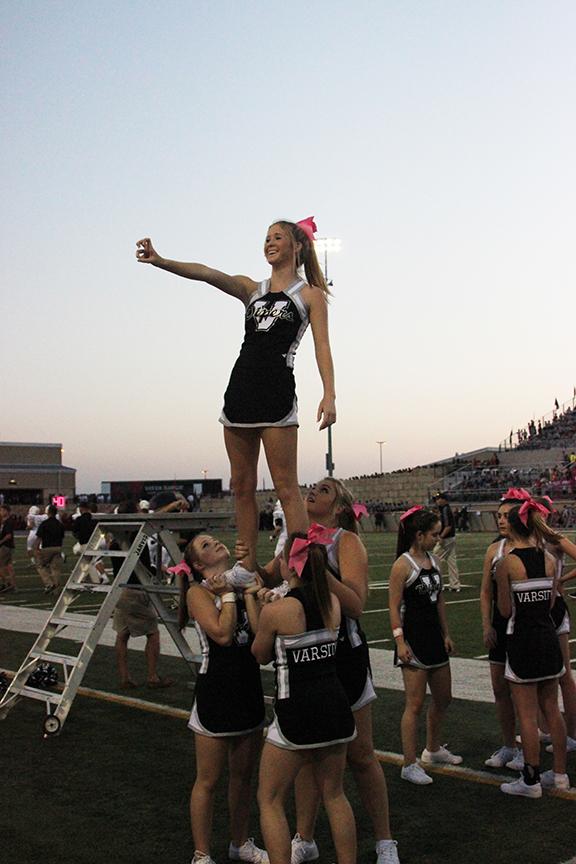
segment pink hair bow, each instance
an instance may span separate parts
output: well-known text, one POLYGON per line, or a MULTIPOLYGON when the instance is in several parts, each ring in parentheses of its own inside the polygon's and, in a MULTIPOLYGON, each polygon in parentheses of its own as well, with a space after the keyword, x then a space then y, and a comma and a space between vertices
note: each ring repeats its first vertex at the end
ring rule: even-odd
POLYGON ((318 230, 315 222, 312 216, 297 222, 296 223, 304 232, 312 243, 314 242, 314 233, 318 230))
POLYGON ((413 514, 424 509, 422 506, 416 505, 403 513, 400 517, 400 522, 403 522, 413 514))
POLYGON ((529 514, 532 510, 539 513, 546 519, 549 515, 549 512, 547 508, 531 499, 527 499, 520 507, 518 515, 523 524, 527 527, 529 514))
POLYGON ((290 550, 288 562, 289 568, 295 571, 300 578, 308 557, 308 552, 310 545, 314 544, 329 545, 332 541, 337 529, 329 529, 317 523, 313 523, 310 527, 307 534, 307 539, 299 538, 295 539, 290 550))
POLYGON ((356 519, 358 522, 364 516, 369 517, 368 511, 365 505, 359 502, 355 502, 352 506, 353 511, 356 519))
POLYGON ((510 487, 503 497, 503 500, 518 500, 523 501, 531 499, 530 493, 526 489, 522 488, 514 487, 510 487))
POLYGON ((334 528, 327 528, 318 523, 312 523, 307 533, 307 537, 310 542, 318 543, 324 545, 329 545, 332 541, 337 530, 334 528))
POLYGON ((289 568, 297 573, 298 577, 301 578, 302 572, 307 561, 308 557, 308 551, 312 541, 308 539, 296 538, 293 542, 290 551, 288 563, 289 568))
POLYGON ((179 575, 183 573, 190 577, 191 573, 191 570, 188 564, 183 560, 178 564, 167 568, 167 572, 171 573, 175 575, 179 575))

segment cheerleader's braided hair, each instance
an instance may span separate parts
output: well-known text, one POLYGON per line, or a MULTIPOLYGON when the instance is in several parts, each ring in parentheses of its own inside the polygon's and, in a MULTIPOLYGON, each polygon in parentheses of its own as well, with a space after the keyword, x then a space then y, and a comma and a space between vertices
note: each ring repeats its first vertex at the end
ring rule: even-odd
POLYGON ((418 532, 426 533, 432 529, 440 520, 437 513, 431 510, 422 508, 414 512, 400 521, 397 539, 396 557, 399 557, 411 547, 418 532))
MULTIPOLYGON (((327 578, 328 561, 326 547, 319 543, 310 543, 307 550, 308 556, 300 577, 304 590, 311 591, 317 604, 325 626, 329 628, 330 614, 332 607, 332 601, 327 578)), ((307 540, 307 534, 300 532, 290 534, 284 548, 284 556, 288 563, 293 543, 298 538, 307 540)))
POLYGON ((327 285, 315 251, 314 243, 308 235, 300 226, 293 222, 285 220, 278 220, 272 225, 278 225, 289 231, 292 237, 294 248, 298 242, 302 246, 296 257, 296 265, 297 269, 303 267, 308 284, 321 289, 325 295, 327 300, 331 293, 327 285))

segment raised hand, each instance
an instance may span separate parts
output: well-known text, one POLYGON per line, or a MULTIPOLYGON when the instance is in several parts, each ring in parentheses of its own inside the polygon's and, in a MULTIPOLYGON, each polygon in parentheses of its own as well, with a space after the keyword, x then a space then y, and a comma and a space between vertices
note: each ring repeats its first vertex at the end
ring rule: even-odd
POLYGON ((150 239, 151 238, 144 238, 136 242, 136 255, 137 259, 140 263, 153 264, 157 263, 160 259, 160 257, 155 250, 150 239))

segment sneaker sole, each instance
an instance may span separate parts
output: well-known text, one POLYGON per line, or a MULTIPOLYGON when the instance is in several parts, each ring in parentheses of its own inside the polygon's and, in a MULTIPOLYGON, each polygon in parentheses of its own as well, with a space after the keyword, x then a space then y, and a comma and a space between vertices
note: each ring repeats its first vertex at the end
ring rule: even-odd
POLYGON ((536 793, 531 793, 512 791, 509 789, 504 788, 506 784, 501 784, 500 788, 503 793, 515 797, 523 797, 533 799, 538 799, 542 797, 542 790, 536 793))

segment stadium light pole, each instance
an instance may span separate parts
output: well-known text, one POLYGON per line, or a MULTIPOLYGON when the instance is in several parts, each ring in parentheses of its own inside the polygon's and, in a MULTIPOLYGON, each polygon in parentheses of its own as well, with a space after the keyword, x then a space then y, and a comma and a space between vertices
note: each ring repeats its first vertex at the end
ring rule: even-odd
POLYGON ((382 446, 388 442, 385 441, 379 441, 375 442, 379 445, 380 450, 379 454, 380 460, 380 474, 384 473, 383 472, 382 451, 382 446))
MULTIPOLYGON (((330 288, 333 284, 328 277, 328 252, 339 252, 341 249, 341 240, 336 238, 320 237, 315 240, 315 248, 318 253, 323 253, 324 263, 324 275, 326 283, 330 288)), ((328 443, 328 451, 326 455, 326 469, 329 477, 333 477, 334 468, 332 444, 332 429, 329 425, 327 429, 328 443)))

